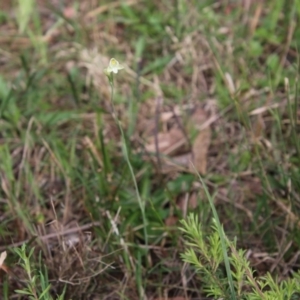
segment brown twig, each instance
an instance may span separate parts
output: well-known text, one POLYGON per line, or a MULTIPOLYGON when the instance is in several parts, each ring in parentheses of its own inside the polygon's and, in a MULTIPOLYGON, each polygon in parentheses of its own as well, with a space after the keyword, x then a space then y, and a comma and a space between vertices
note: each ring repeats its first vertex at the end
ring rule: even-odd
POLYGON ((78 227, 72 228, 65 230, 52 233, 41 236, 35 236, 29 239, 24 240, 20 242, 9 244, 11 245, 4 246, 0 246, 0 251, 4 250, 8 248, 14 247, 18 247, 24 244, 25 243, 27 243, 33 239, 38 239, 42 241, 45 241, 49 239, 54 238, 81 231, 89 229, 95 226, 98 226, 102 223, 98 222, 93 222, 95 223, 91 223, 78 227))

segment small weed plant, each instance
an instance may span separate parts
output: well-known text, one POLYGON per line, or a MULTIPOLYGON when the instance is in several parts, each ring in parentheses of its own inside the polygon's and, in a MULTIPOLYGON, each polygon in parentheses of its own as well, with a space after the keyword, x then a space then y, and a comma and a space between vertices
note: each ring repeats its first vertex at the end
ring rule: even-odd
MULTIPOLYGON (((53 299, 50 293, 51 285, 48 279, 47 270, 45 267, 44 273, 41 268, 39 271, 36 270, 31 260, 34 251, 34 247, 30 249, 29 253, 27 253, 26 244, 24 244, 19 248, 14 248, 14 251, 20 259, 19 263, 21 267, 26 273, 27 278, 24 283, 24 288, 16 290, 15 292, 26 297, 27 295, 28 299, 37 300, 53 300, 53 299)), ((64 293, 63 293, 55 299, 59 300, 64 300, 64 293)))
POLYGON ((230 241, 225 234, 223 229, 220 237, 220 229, 215 219, 213 219, 210 233, 208 237, 196 215, 190 214, 187 219, 181 221, 182 227, 179 229, 184 233, 186 249, 182 255, 182 259, 193 266, 201 277, 203 284, 203 289, 206 294, 214 299, 236 299, 259 300, 280 300, 299 299, 300 293, 300 273, 294 273, 293 277, 279 283, 278 278, 274 279, 269 272, 264 276, 259 278, 255 278, 254 272, 250 266, 245 254, 246 250, 237 249, 236 240, 230 241), (230 266, 230 276, 226 273, 224 268, 226 259, 228 259, 230 266), (224 258, 221 240, 225 240, 226 245, 227 255, 225 259, 224 258), (233 292, 229 287, 234 286, 233 292))

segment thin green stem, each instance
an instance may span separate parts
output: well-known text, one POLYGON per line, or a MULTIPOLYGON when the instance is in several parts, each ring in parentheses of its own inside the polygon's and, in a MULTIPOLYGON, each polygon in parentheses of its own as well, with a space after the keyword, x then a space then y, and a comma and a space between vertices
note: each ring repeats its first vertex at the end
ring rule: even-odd
POLYGON ((117 124, 122 137, 122 143, 124 155, 130 171, 134 185, 136 194, 140 208, 144 225, 144 234, 146 249, 148 245, 148 238, 146 224, 147 226, 147 222, 145 214, 145 203, 142 201, 137 183, 132 165, 130 161, 129 155, 124 132, 120 122, 117 116, 114 105, 113 100, 114 88, 113 79, 112 77, 110 81, 111 89, 111 99, 112 115, 114 119, 117 124))
POLYGON ((227 251, 227 247, 226 245, 228 242, 222 226, 219 219, 218 214, 214 205, 214 203, 205 183, 198 171, 197 171, 195 167, 194 168, 202 184, 205 193, 209 201, 214 218, 216 222, 216 226, 217 226, 220 238, 222 249, 225 267, 227 275, 228 282, 232 299, 232 300, 236 300, 237 299, 235 291, 234 286, 233 280, 231 272, 229 259, 227 251))

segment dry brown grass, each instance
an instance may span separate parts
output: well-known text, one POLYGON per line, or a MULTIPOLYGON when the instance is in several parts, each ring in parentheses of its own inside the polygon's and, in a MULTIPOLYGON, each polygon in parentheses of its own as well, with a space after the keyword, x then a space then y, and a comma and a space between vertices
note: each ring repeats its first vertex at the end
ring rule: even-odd
MULTIPOLYGON (((196 180, 187 188, 174 192, 167 183, 187 174, 195 174, 191 161, 205 177, 211 193, 218 191, 215 202, 228 235, 238 235, 240 245, 248 250, 249 259, 260 275, 270 270, 284 278, 299 266, 297 229, 299 222, 297 214, 299 207, 298 187, 291 175, 297 172, 297 164, 290 159, 297 156, 292 137, 293 126, 288 109, 287 93, 280 79, 275 88, 266 85, 265 64, 270 54, 278 52, 280 72, 272 80, 290 75, 290 68, 297 56, 293 42, 294 24, 291 20, 287 27, 287 37, 283 45, 267 40, 262 43, 262 53, 256 57, 246 52, 245 43, 251 43, 255 33, 267 18, 268 7, 255 1, 242 1, 238 4, 219 1, 200 12, 187 0, 178 21, 171 12, 172 1, 155 1, 151 4, 136 0, 122 1, 136 18, 149 6, 148 17, 157 17, 155 12, 161 12, 161 35, 155 28, 156 23, 147 23, 147 33, 128 18, 120 1, 111 2, 87 0, 79 2, 77 12, 71 1, 36 1, 41 25, 38 33, 32 21, 28 26, 34 33, 34 39, 25 33, 19 33, 15 17, 17 8, 8 1, 1 1, 1 8, 7 16, 0 24, 0 62, 2 76, 17 95, 21 117, 12 125, 6 117, 0 119, 0 143, 8 152, 1 157, 11 160, 12 174, 7 174, 4 164, 0 164, 1 204, 1 250, 27 242, 36 247, 36 260, 41 250, 44 265, 48 268, 53 295, 60 293, 67 284, 67 299, 139 299, 143 293, 150 299, 173 299, 177 296, 203 300, 195 274, 181 262, 182 241, 176 229, 178 219, 186 215, 189 209, 197 211, 204 223, 209 223, 211 216, 200 185, 196 180), (148 205, 147 210, 156 205, 156 214, 161 213, 161 224, 156 220, 149 224, 156 230, 164 228, 149 245, 145 245, 141 230, 142 224, 126 222, 134 213, 127 207, 134 204, 129 195, 126 201, 122 198, 127 192, 131 197, 131 184, 123 165, 119 130, 111 116, 110 87, 102 70, 108 63, 110 57, 119 55, 126 68, 118 77, 116 84, 116 110, 125 130, 131 126, 130 149, 136 161, 136 177, 141 186, 148 184, 151 196, 146 195, 157 203, 148 205), (22 102, 22 94, 27 95, 29 89, 39 89, 46 106, 29 107, 22 102), (77 69, 82 82, 75 82, 80 103, 75 98, 70 87, 63 91, 60 80, 68 84, 67 76, 77 69), (55 123, 45 124, 42 113, 64 111, 71 115, 55 123), (136 54, 138 40, 141 36, 146 40, 145 50, 139 58, 136 54), (153 61, 167 56, 171 58, 167 64, 150 68, 153 61), (114 233, 112 222, 122 230, 121 237, 114 233), (161 201, 155 192, 164 190, 168 192, 161 201), (112 167, 108 167, 103 147, 107 149, 112 167), (97 176, 106 168, 110 169, 103 180, 97 176), (63 144, 70 145, 71 152, 63 151, 63 144), (46 49, 46 62, 42 58, 42 49, 46 49), (65 18, 60 23, 57 18, 59 14, 65 18), (129 110, 133 104, 138 114, 129 110), (47 75, 38 75, 42 69, 47 75), (23 59, 29 64, 27 70, 23 59), (30 79, 35 83, 29 87, 30 79)), ((8 269, 0 272, 0 286, 8 282, 11 295, 16 288, 22 288, 25 275, 13 256, 7 263, 8 269)))

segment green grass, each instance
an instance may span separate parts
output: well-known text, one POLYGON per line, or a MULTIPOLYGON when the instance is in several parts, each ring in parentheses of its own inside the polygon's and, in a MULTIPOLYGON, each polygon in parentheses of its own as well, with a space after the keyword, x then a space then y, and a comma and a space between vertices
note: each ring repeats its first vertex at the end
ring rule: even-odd
POLYGON ((0 289, 3 299, 18 297, 15 291, 25 289, 28 276, 19 262, 20 256, 30 252, 31 273, 38 274, 35 290, 40 291, 51 285, 46 294, 54 299, 65 292, 65 299, 96 297, 103 299, 140 299, 178 296, 199 298, 206 295, 199 278, 193 276, 194 268, 185 266, 180 256, 186 249, 178 221, 187 217, 189 210, 198 216, 204 230, 210 230, 213 216, 208 199, 212 194, 219 218, 229 239, 237 238, 237 247, 249 250, 249 259, 258 278, 269 272, 280 281, 290 276, 298 267, 297 251, 300 241, 298 232, 299 220, 300 164, 298 83, 300 30, 297 22, 299 15, 298 1, 268 1, 262 5, 253 3, 247 8, 241 2, 168 0, 127 2, 95 1, 74 1, 70 7, 35 1, 16 1, 12 9, 9 1, 4 1, 0 14, 0 128, 0 252, 7 250, 5 266, 0 272, 0 289), (192 152, 190 147, 198 133, 191 119, 196 108, 201 110, 206 119, 213 118, 210 126, 211 138, 207 156, 207 172, 201 176, 209 194, 204 193, 199 177, 188 165, 166 167, 166 155, 147 151, 149 144, 159 142, 158 133, 165 133, 164 143, 171 131, 183 132, 190 142, 168 155, 173 162, 179 154, 192 152), (124 133, 123 139, 111 113, 110 84, 103 72, 112 56, 127 67, 115 76, 114 107, 124 133), (97 8, 102 6, 102 12, 87 19, 97 8), (26 248, 15 249, 20 246, 28 241, 26 248), (27 16, 15 18, 22 11, 27 16), (128 157, 124 151, 126 142, 128 157), (67 246, 73 241, 75 246, 67 246))

